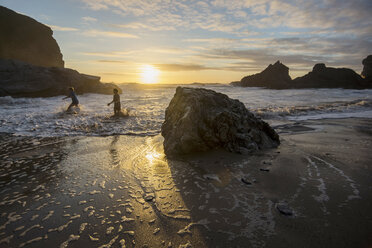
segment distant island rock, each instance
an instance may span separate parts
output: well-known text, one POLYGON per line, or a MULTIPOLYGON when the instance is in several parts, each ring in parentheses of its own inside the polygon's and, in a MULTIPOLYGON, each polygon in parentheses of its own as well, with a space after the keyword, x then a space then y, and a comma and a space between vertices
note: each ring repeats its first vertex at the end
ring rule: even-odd
POLYGON ((257 118, 245 108, 244 104, 237 100, 230 99, 227 95, 206 89, 200 88, 177 87, 176 92, 165 112, 165 120, 161 129, 162 136, 164 137, 164 150, 166 155, 170 156, 174 156, 199 152, 222 148, 228 151, 244 154, 261 149, 277 147, 280 143, 278 134, 265 122, 257 118))
POLYGON ((283 64, 278 60, 274 65, 270 64, 266 69, 259 73, 242 78, 241 81, 235 82, 230 83, 235 86, 250 87, 264 87, 278 89, 282 89, 290 87, 291 82, 291 78, 289 75, 289 68, 283 64))
POLYGON ((34 65, 48 67, 64 67, 64 63, 60 49, 56 41, 53 37, 53 32, 51 28, 27 16, 15 12, 7 8, 0 6, 0 58, 7 59, 11 59, 23 61, 34 65))
POLYGON ((273 65, 270 64, 266 69, 259 73, 244 77, 239 81, 229 83, 234 86, 249 87, 263 87, 273 89, 289 89, 312 88, 340 88, 359 89, 372 88, 372 57, 371 55, 364 59, 363 62, 364 68, 361 76, 351 69, 345 68, 336 68, 328 67, 322 63, 316 64, 311 72, 301 77, 296 78, 292 80, 289 75, 289 68, 278 61, 273 65))
POLYGON ((372 84, 372 55, 369 55, 362 61, 363 67, 362 75, 367 82, 371 84, 372 84))
POLYGON ((52 36, 53 32, 49 27, 44 25, 29 17, 17 13, 0 5, 0 96, 25 97, 47 97, 67 94, 67 88, 71 86, 75 88, 78 94, 87 93, 93 93, 112 94, 112 90, 116 88, 121 92, 120 88, 113 84, 104 84, 100 82, 100 77, 81 74, 75 70, 64 68, 64 63, 60 49, 56 41, 52 36))
POLYGON ((294 79, 292 84, 293 88, 365 88, 363 84, 363 80, 361 76, 351 69, 345 68, 338 68, 326 67, 326 64, 320 63, 314 66, 312 71, 305 75, 301 77, 294 79))
POLYGON ((100 77, 81 74, 75 70, 66 68, 34 66, 24 62, 4 59, 0 59, 0 96, 27 97, 47 97, 67 94, 67 88, 73 86, 78 94, 91 93, 112 94, 112 89, 117 88, 121 94, 120 88, 113 84, 104 84, 100 82, 100 77))

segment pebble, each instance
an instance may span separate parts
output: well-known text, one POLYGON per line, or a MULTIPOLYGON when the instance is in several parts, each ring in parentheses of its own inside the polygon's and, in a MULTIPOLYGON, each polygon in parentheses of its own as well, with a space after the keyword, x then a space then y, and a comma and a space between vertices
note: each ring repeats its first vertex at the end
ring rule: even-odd
POLYGON ((293 214, 293 210, 285 203, 278 203, 276 207, 281 214, 288 216, 292 216, 293 214))

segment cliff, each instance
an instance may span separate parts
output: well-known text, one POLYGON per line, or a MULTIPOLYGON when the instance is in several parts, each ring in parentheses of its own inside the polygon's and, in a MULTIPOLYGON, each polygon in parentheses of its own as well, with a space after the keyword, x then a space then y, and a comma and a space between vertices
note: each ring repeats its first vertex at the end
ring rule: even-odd
POLYGON ((7 59, 11 59, 23 61, 33 65, 48 67, 64 67, 64 63, 60 49, 56 41, 53 37, 53 32, 50 27, 46 26, 27 16, 19 14, 7 8, 0 6, 0 58, 7 59))
POLYGON ((91 93, 112 94, 114 88, 118 88, 120 94, 122 90, 113 84, 104 84, 100 82, 100 77, 93 76, 82 74, 74 70, 66 68, 35 66, 24 62, 4 59, 0 59, 0 96, 25 97, 47 97, 67 94, 67 88, 73 86, 78 94, 91 93))

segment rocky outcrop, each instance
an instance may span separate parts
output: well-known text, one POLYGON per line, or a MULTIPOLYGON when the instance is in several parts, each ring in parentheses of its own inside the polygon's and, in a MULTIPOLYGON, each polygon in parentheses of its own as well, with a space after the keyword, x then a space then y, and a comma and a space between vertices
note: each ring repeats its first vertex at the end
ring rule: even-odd
POLYGON ((53 32, 50 27, 40 23, 29 17, 17 13, 0 5, 0 58, 7 59, 11 59, 23 61, 34 65, 48 67, 64 67, 64 63, 60 49, 56 41, 53 37, 53 32))
POLYGON ((164 138, 164 147, 165 153, 169 156, 187 154, 221 148, 231 152, 242 153, 247 153, 261 149, 277 147, 280 143, 278 134, 265 122, 257 118, 245 108, 244 104, 237 100, 231 99, 225 95, 208 89, 196 88, 177 87, 176 92, 165 112, 165 120, 162 126, 161 132, 164 138))
POLYGON ((363 67, 362 75, 367 82, 371 84, 372 84, 372 55, 369 55, 362 61, 363 67))
POLYGON ((270 64, 266 69, 259 73, 242 78, 241 81, 236 82, 232 82, 231 85, 235 86, 250 87, 263 87, 277 89, 281 89, 290 87, 291 82, 291 78, 289 75, 289 68, 283 64, 278 60, 274 65, 270 64))
POLYGON ((326 65, 322 63, 316 64, 311 72, 301 77, 291 80, 289 73, 288 67, 287 67, 278 61, 273 65, 270 64, 265 70, 260 73, 244 77, 239 81, 229 83, 234 86, 249 87, 262 87, 274 89, 289 89, 312 88, 338 88, 359 89, 372 88, 372 54, 362 61, 364 66, 362 74, 363 78, 361 76, 351 69, 345 68, 338 68, 326 67, 326 65))
POLYGON ((0 96, 25 97, 47 97, 59 95, 65 95, 67 92, 67 88, 73 86, 78 94, 87 93, 93 93, 112 94, 113 88, 118 88, 120 93, 122 90, 113 84, 102 84, 99 77, 81 74, 74 70, 65 68, 51 67, 43 67, 31 65, 27 63, 19 61, 0 59, 0 96))
POLYGON ((347 68, 337 68, 327 67, 322 63, 315 65, 312 71, 305 75, 297 78, 293 80, 293 88, 365 88, 362 77, 352 70, 347 68))

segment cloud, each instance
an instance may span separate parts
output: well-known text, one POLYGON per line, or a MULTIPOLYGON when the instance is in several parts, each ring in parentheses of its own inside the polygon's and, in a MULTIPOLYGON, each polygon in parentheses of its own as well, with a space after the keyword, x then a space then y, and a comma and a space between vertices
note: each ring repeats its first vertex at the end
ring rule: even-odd
POLYGON ((125 64, 129 63, 128 61, 116 60, 99 60, 96 62, 103 63, 114 63, 125 64))
POLYGON ((47 25, 52 28, 53 31, 71 32, 72 30, 72 32, 75 31, 79 31, 79 29, 70 27, 65 27, 54 25, 47 25))
MULTIPOLYGON (((349 67, 360 71, 362 59, 372 52, 372 41, 371 37, 372 29, 372 1, 368 0, 215 0, 202 0, 178 1, 160 0, 82 0, 87 7, 97 11, 104 10, 120 17, 124 21, 117 23, 112 23, 111 27, 118 29, 134 30, 144 36, 156 32, 158 40, 166 40, 169 36, 168 46, 179 47, 186 51, 173 51, 163 49, 164 53, 173 54, 186 59, 186 63, 181 60, 176 60, 180 64, 158 64, 159 68, 170 71, 215 70, 251 71, 259 68, 263 69, 269 64, 279 59, 291 68, 310 69, 315 63, 324 62, 328 65, 349 67)), ((135 35, 125 33, 91 30, 87 33, 93 36, 105 36, 128 38, 139 38, 135 35)), ((149 49, 143 48, 142 51, 162 54, 162 49, 149 49)), ((119 55, 110 54, 114 57, 119 55)))
POLYGON ((98 37, 100 36, 107 37, 124 38, 137 39, 140 38, 136 35, 131 34, 127 33, 118 32, 110 31, 104 31, 92 29, 83 32, 83 35, 87 36, 98 37))
POLYGON ((130 22, 132 23, 120 24, 113 24, 112 26, 120 28, 137 29, 146 29, 152 31, 169 30, 176 30, 176 28, 172 26, 164 25, 161 26, 157 25, 148 25, 143 23, 137 22, 130 22))
POLYGON ((187 29, 202 29, 212 31, 231 33, 238 35, 250 31, 254 31, 258 29, 277 28, 327 30, 330 31, 335 30, 339 32, 358 30, 371 26, 371 20, 372 4, 370 0, 310 0, 243 0, 183 1, 173 1, 170 5, 169 0, 156 0, 152 1, 142 0, 81 0, 90 8, 94 10, 110 10, 117 14, 137 20, 135 22, 123 25, 132 28, 138 28, 166 30, 175 30, 180 28, 187 29))
POLYGON ((194 71, 209 70, 213 70, 217 68, 207 67, 202 65, 196 64, 154 64, 155 67, 162 71, 194 71))
POLYGON ((86 56, 101 57, 109 58, 116 57, 124 57, 131 54, 135 53, 137 52, 133 50, 131 51, 117 51, 99 52, 82 52, 81 54, 86 56))
POLYGON ((92 23, 97 21, 97 19, 92 17, 86 16, 81 18, 84 23, 92 23))

